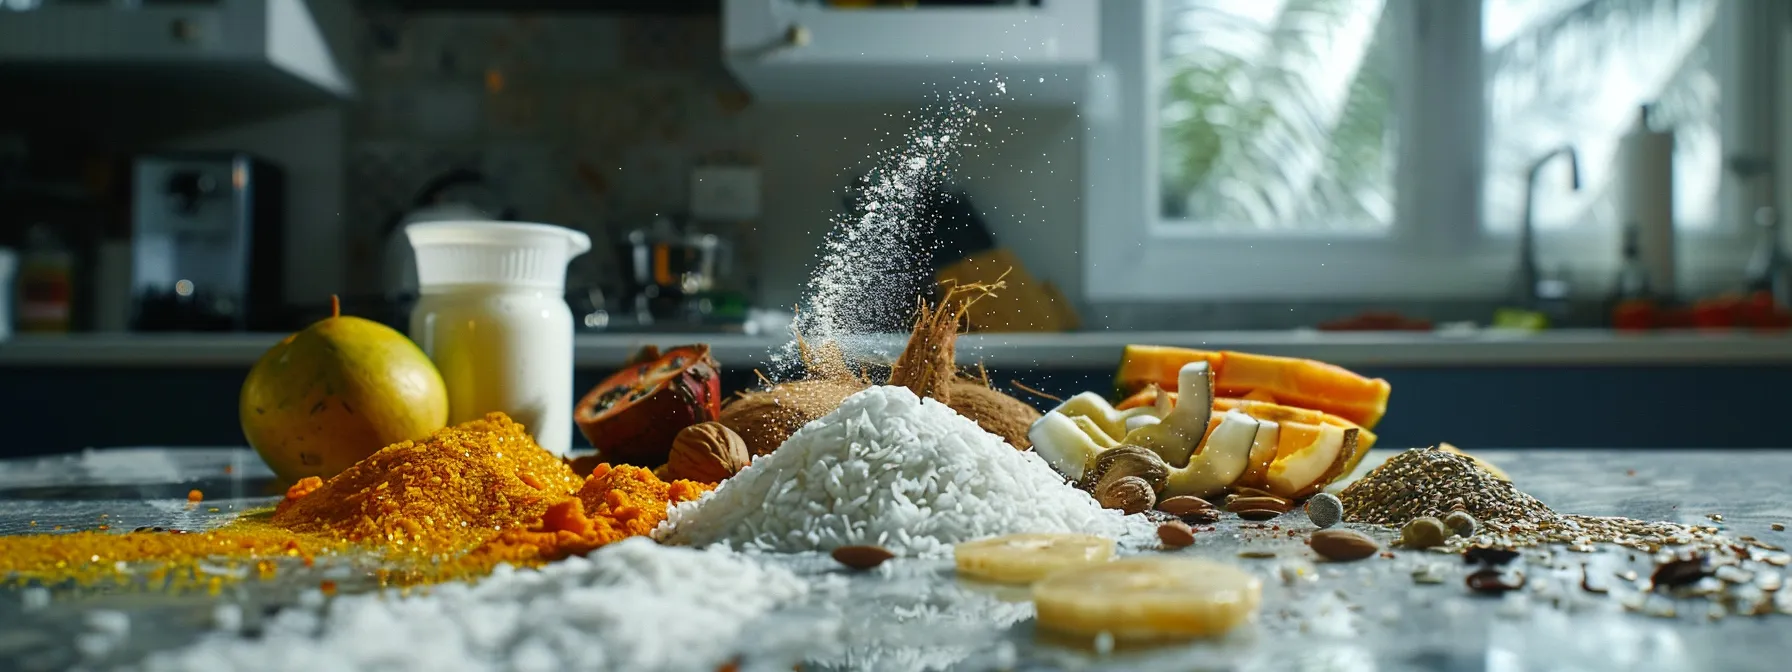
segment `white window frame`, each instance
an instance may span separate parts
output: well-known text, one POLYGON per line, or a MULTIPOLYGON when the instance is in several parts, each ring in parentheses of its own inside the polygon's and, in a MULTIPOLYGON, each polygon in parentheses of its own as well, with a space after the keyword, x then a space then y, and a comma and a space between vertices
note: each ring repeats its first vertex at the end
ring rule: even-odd
MULTIPOLYGON (((1159 50, 1156 0, 1108 0, 1101 4, 1101 60, 1081 113, 1085 121, 1084 270, 1086 291, 1091 301, 1217 300, 1478 299, 1511 297, 1516 289, 1517 250, 1515 235, 1487 233, 1482 206, 1486 106, 1482 76, 1481 0, 1390 0, 1398 38, 1411 56, 1402 59, 1397 101, 1399 146, 1395 221, 1386 234, 1221 232, 1161 222, 1157 162, 1157 93, 1150 80, 1159 50)), ((1745 8, 1720 12, 1718 31, 1754 31, 1755 42, 1720 34, 1720 65, 1746 54, 1775 54, 1738 75, 1734 66, 1723 66, 1723 146, 1728 157, 1733 147, 1771 143, 1776 92, 1760 84, 1778 69, 1777 37, 1786 20, 1767 21, 1746 12, 1783 12, 1782 0, 1723 0, 1745 8)), ((1726 173, 1720 192, 1719 222, 1712 228, 1680 235, 1678 285, 1683 295, 1737 282, 1753 239, 1740 217, 1771 198, 1772 189, 1741 189, 1726 173)), ((1600 226, 1538 233, 1536 250, 1542 268, 1569 267, 1577 298, 1603 297, 1616 268, 1619 247, 1614 227, 1600 226)))

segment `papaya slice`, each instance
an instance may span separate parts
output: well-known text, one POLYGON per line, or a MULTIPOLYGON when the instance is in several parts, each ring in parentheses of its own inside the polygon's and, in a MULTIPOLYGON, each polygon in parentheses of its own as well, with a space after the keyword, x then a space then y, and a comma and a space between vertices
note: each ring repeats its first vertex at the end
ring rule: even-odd
MULTIPOLYGON (((1273 494, 1296 501, 1310 497, 1344 474, 1346 466, 1358 451, 1357 443, 1358 429, 1346 429, 1328 425, 1320 425, 1314 441, 1286 455, 1280 455, 1271 465, 1266 476, 1267 490, 1273 494)), ((1281 446, 1291 445, 1284 441, 1281 446)))
POLYGON ((1216 390, 1220 396, 1243 396, 1260 389, 1272 393, 1279 404, 1318 410, 1337 415, 1365 428, 1372 428, 1385 413, 1391 386, 1384 379, 1369 379, 1341 367, 1318 361, 1242 353, 1226 352, 1223 359, 1225 366, 1216 378, 1216 390))
POLYGON ((1271 393, 1263 389, 1254 389, 1244 395, 1243 399, 1253 401, 1264 402, 1272 404, 1278 403, 1276 397, 1271 393))
POLYGON ((1296 407, 1314 409, 1342 417, 1363 428, 1372 428, 1385 413, 1391 387, 1384 379, 1371 379, 1334 365, 1312 360, 1226 351, 1211 351, 1161 346, 1130 345, 1125 348, 1115 383, 1122 395, 1130 396, 1154 383, 1166 388, 1184 363, 1206 361, 1214 369, 1216 394, 1226 397, 1238 397, 1296 407))
POLYGON ((1120 366, 1115 381, 1117 390, 1124 396, 1133 394, 1154 384, 1163 389, 1177 390, 1178 375, 1184 365, 1197 361, 1206 361, 1217 375, 1224 367, 1224 353, 1219 351, 1209 351, 1163 346, 1141 345, 1127 345, 1124 349, 1120 366))

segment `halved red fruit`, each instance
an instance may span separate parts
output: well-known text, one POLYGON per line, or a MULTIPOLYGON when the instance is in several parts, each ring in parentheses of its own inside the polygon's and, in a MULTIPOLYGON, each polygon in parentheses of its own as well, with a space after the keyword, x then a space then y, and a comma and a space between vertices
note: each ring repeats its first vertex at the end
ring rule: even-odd
POLYGON ((721 401, 719 366, 711 356, 708 346, 700 344, 674 348, 647 362, 626 367, 609 377, 586 394, 575 409, 575 421, 583 434, 599 452, 599 459, 612 464, 628 464, 652 468, 666 463, 675 435, 685 427, 718 419, 721 401))

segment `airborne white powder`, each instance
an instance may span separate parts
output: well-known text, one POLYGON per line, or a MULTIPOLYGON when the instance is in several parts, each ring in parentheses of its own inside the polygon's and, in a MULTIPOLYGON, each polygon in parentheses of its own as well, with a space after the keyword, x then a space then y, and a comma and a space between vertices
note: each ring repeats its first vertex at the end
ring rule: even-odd
MULTIPOLYGON (((840 347, 850 365, 872 362, 891 353, 877 352, 880 345, 865 337, 875 335, 892 315, 901 315, 913 307, 915 298, 928 292, 932 278, 928 267, 933 222, 924 217, 922 205, 944 182, 973 130, 987 130, 995 111, 974 107, 970 97, 948 94, 906 133, 901 148, 880 152, 869 178, 856 186, 863 201, 862 211, 835 216, 805 291, 805 303, 792 325, 796 337, 813 348, 831 343, 840 347)), ((802 371, 799 341, 794 339, 773 354, 771 372, 774 379, 796 378, 802 371)))
POLYGON ((188 648, 153 655, 143 667, 150 672, 174 672, 249 669, 302 672, 322 670, 532 671, 595 670, 712 670, 727 662, 742 645, 741 633, 753 619, 805 597, 809 585, 789 571, 729 553, 662 547, 645 538, 632 538, 603 547, 586 558, 573 557, 537 570, 513 570, 506 565, 478 584, 444 584, 426 595, 401 598, 394 594, 346 595, 327 602, 314 596, 308 605, 280 612, 254 639, 227 632, 215 632, 188 648))
POLYGON ((1154 538, 1155 526, 1141 517, 1101 508, 1089 495, 1070 486, 1034 452, 1017 450, 939 401, 921 398, 903 387, 878 386, 853 394, 835 411, 806 425, 775 451, 760 458, 702 498, 673 507, 654 535, 666 543, 696 545, 725 544, 739 549, 778 552, 824 551, 845 545, 874 544, 910 557, 946 557, 955 543, 995 535, 1030 532, 1083 532, 1127 541, 1154 538))

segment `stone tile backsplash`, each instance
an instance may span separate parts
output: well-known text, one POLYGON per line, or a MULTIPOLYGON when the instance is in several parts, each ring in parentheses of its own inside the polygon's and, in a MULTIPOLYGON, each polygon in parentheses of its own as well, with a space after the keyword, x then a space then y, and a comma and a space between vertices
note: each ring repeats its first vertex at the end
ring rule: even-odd
MULTIPOLYGON (((485 173, 520 218, 571 226, 606 242, 657 214, 684 210, 690 170, 706 162, 755 163, 762 127, 747 112, 746 96, 721 67, 719 25, 714 17, 555 14, 551 17, 496 13, 417 13, 372 17, 363 39, 363 101, 351 111, 347 164, 351 268, 361 269, 356 286, 378 286, 377 262, 389 224, 410 208, 422 187, 434 177, 457 168, 485 173)), ((572 269, 572 283, 608 283, 616 263, 610 245, 601 243, 572 269)))

